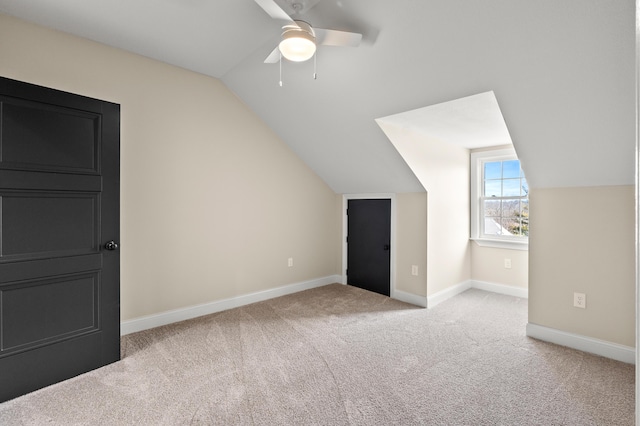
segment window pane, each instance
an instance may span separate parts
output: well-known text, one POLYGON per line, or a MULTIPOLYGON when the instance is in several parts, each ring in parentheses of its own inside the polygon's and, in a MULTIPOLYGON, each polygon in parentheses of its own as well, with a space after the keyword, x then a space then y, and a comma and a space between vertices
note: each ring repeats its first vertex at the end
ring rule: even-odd
POLYGON ((511 235, 522 236, 528 236, 528 200, 520 201, 511 200, 507 202, 503 202, 503 226, 511 235))
POLYGON ((504 200, 502 204, 503 209, 502 214, 503 217, 517 217, 520 213, 520 200, 504 200))
POLYGON ((503 180, 503 192, 502 196, 506 197, 515 196, 520 196, 520 179, 518 178, 516 179, 507 179, 503 180))
POLYGON ((488 162, 484 163, 484 180, 491 179, 501 179, 501 174, 502 162, 498 161, 496 162, 488 162))
POLYGON ((521 225, 521 235, 525 236, 529 236, 529 200, 527 199, 521 201, 521 211, 520 215, 521 225))
POLYGON ((520 202, 511 200, 509 203, 509 209, 507 210, 505 209, 503 213, 503 221, 502 223, 505 230, 508 231, 508 234, 505 232, 506 235, 519 235, 520 233, 520 202))
POLYGON ((492 180, 488 181, 485 181, 484 190, 484 196, 487 197, 500 197, 501 195, 502 190, 501 189, 501 185, 502 181, 500 180, 492 180))
POLYGON ((528 229, 524 228, 529 226, 528 225, 519 220, 514 220, 509 223, 509 227, 508 228, 512 235, 519 236, 524 236, 528 235, 528 229))
POLYGON ((494 200, 488 199, 490 200, 484 200, 484 216, 487 217, 493 217, 493 216, 497 217, 501 216, 501 201, 499 200, 494 200))
POLYGON ((520 178, 520 160, 511 160, 502 162, 503 173, 502 177, 506 179, 507 178, 520 178))
POLYGON ((486 217, 484 220, 484 235, 501 235, 501 231, 502 229, 500 223, 500 218, 496 217, 486 217))
MULTIPOLYGON (((494 161, 479 160, 477 165, 481 167, 482 172, 480 176, 481 180, 480 200, 475 200, 473 210, 480 216, 478 222, 479 228, 477 236, 497 239, 512 240, 528 236, 528 200, 529 186, 522 170, 520 161, 514 158, 506 160, 496 160, 500 157, 493 157, 494 161)), ((477 184, 477 180, 472 181, 477 184)))
POLYGON ((502 234, 500 235, 516 235, 517 222, 516 220, 515 222, 513 218, 502 218, 501 222, 502 228, 502 234))

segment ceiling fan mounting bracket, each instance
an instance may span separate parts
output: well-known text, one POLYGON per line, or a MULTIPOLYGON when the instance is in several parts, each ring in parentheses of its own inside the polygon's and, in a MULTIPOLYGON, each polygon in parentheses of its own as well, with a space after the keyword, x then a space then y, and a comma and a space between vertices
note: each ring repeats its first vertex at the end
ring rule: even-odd
POLYGON ((291 3, 291 7, 293 10, 295 14, 300 14, 301 12, 304 8, 304 4, 299 1, 295 1, 291 3))
POLYGON ((307 12, 311 7, 315 5, 316 1, 311 4, 306 0, 283 0, 284 9, 288 14, 292 15, 296 15, 300 16, 307 12))

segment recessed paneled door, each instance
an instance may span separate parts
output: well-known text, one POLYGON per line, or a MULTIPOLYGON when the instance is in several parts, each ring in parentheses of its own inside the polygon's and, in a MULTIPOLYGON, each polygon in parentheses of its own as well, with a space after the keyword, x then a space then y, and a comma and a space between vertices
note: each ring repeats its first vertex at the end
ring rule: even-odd
POLYGON ((119 296, 119 144, 120 110, 119 105, 0 77, 0 401, 4 401, 105 365, 120 359, 119 296))

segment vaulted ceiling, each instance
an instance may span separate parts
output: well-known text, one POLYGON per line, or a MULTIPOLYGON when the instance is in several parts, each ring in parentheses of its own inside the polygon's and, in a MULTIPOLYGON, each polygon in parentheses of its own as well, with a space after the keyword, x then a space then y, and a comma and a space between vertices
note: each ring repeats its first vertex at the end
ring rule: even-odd
MULTIPOLYGON (((374 119, 486 92, 493 91, 532 188, 633 184, 635 137, 635 2, 631 0, 604 1, 600 0, 395 0, 312 0, 302 18, 315 26, 363 33, 363 43, 357 48, 320 47, 317 56, 317 80, 313 80, 313 62, 282 64, 283 87, 279 86, 279 65, 262 63, 278 41, 281 25, 272 19, 252 0, 0 0, 0 12, 87 38, 221 79, 338 193, 422 191, 421 185, 376 123, 374 119)), ((284 8, 290 0, 278 0, 284 8)))

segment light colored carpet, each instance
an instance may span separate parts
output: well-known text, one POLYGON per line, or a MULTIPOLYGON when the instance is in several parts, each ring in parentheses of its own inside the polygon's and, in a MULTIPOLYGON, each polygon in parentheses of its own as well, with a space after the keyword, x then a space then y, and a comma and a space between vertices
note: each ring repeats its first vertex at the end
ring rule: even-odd
POLYGON ((76 424, 171 425, 176 424, 311 425, 632 425, 634 416, 634 366, 526 338, 524 329, 527 319, 527 300, 470 289, 428 311, 352 287, 335 284, 124 337, 122 361, 0 405, 0 425, 71 425, 76 424))

